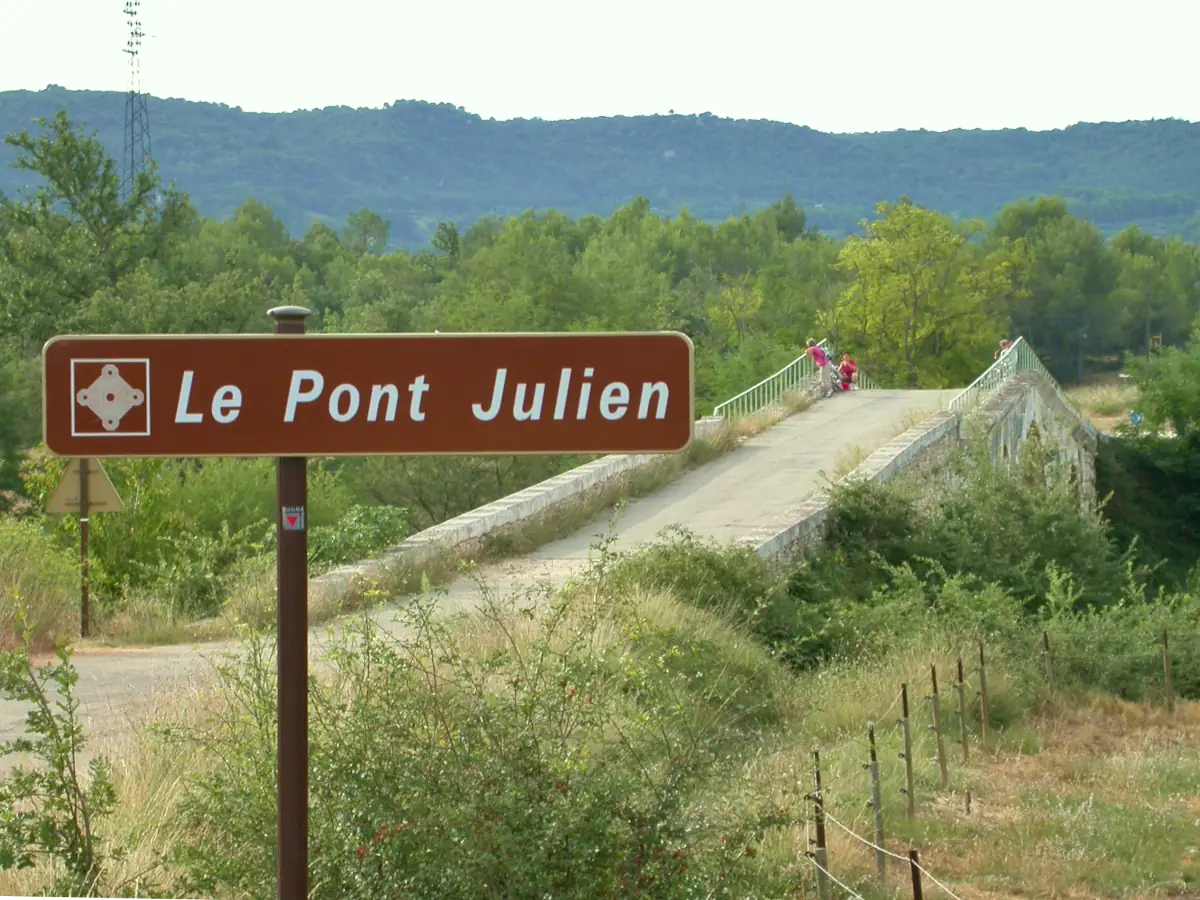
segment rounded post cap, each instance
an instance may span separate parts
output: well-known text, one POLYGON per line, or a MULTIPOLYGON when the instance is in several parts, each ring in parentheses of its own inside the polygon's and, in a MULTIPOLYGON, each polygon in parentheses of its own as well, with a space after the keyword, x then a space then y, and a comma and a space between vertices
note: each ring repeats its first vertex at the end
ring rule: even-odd
POLYGON ((312 311, 303 307, 297 306, 279 306, 268 310, 267 315, 274 319, 298 318, 302 319, 312 315, 312 311))

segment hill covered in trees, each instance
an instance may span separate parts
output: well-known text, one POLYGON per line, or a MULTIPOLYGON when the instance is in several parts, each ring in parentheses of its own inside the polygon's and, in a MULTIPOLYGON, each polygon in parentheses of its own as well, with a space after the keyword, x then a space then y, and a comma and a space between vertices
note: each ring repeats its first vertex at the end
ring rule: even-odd
MULTIPOLYGON (((1025 130, 828 134, 785 123, 725 119, 706 114, 599 118, 559 121, 486 119, 450 105, 403 101, 381 109, 330 108, 281 114, 255 114, 222 105, 150 98, 154 156, 166 183, 176 182, 203 215, 224 220, 249 196, 267 203, 291 231, 303 232, 315 219, 339 228, 353 211, 369 207, 391 222, 391 246, 424 246, 442 220, 464 228, 487 215, 512 216, 529 209, 553 208, 571 216, 608 215, 638 194, 649 198, 653 212, 672 216, 684 208, 700 219, 714 221, 763 207, 789 192, 805 210, 810 224, 836 237, 853 232, 879 201, 902 196, 955 217, 993 218, 1006 204, 1043 193, 1064 197, 1075 215, 1091 220, 1109 237, 1132 223, 1151 234, 1200 239, 1200 125, 1177 120, 1089 124, 1044 133, 1025 130)), ((118 161, 123 149, 124 94, 49 88, 41 92, 0 92, 0 134, 24 131, 38 118, 66 110, 72 121, 86 125, 118 161)), ((23 186, 24 174, 6 166, 0 168, 0 189, 11 196, 23 186)), ((13 160, 11 148, 1 147, 0 163, 13 160)))

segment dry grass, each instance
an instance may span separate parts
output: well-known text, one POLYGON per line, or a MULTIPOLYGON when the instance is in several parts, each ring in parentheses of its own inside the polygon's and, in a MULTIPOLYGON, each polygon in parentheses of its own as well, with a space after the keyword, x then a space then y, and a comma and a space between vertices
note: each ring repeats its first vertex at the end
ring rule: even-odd
MULTIPOLYGON (((480 539, 442 550, 418 564, 391 563, 382 577, 361 583, 349 596, 333 596, 328 592, 310 592, 309 623, 320 625, 386 597, 400 598, 421 591, 423 583, 437 587, 454 579, 468 563, 480 565, 517 557, 571 534, 623 501, 651 495, 687 472, 727 454, 751 438, 810 406, 809 397, 799 393, 785 395, 780 402, 758 413, 724 423, 711 437, 695 439, 684 453, 666 455, 594 489, 511 526, 495 530, 480 539)), ((104 646, 148 646, 221 640, 232 637, 240 623, 258 627, 269 623, 276 615, 275 559, 268 556, 245 561, 235 581, 236 585, 219 616, 198 621, 175 618, 165 606, 151 597, 131 597, 120 614, 100 624, 96 640, 86 643, 104 646)))
MULTIPOLYGON (((923 866, 962 898, 1007 897, 1142 897, 1199 896, 1195 872, 1200 818, 1200 704, 1182 704, 1172 720, 1161 709, 1088 695, 1055 698, 1051 704, 1028 707, 1012 689, 1001 660, 988 665, 993 730, 985 747, 979 744, 975 678, 967 677, 969 762, 963 763, 953 673, 955 647, 902 652, 871 671, 849 666, 818 679, 829 704, 815 704, 805 721, 805 730, 821 742, 823 778, 830 821, 828 842, 831 871, 865 896, 875 894, 875 852, 840 826, 870 839, 874 824, 861 799, 869 796, 869 782, 861 767, 868 760, 865 721, 876 720, 888 850, 904 857, 911 846, 919 849, 923 866), (907 676, 912 709, 917 817, 908 823, 904 811, 901 731, 893 726, 899 707, 880 715, 897 683, 907 676), (950 777, 947 789, 940 788, 931 724, 929 662, 936 661, 940 678, 942 719, 950 777)), ((891 884, 906 884, 907 866, 889 861, 891 884)), ((794 833, 779 843, 785 848, 805 836, 794 833)), ((924 890, 940 893, 927 878, 924 890)))
POLYGON ((41 651, 51 647, 59 634, 78 632, 79 624, 80 572, 73 559, 54 545, 53 541, 36 529, 16 520, 0 518, 0 650, 12 649, 20 644, 20 624, 17 617, 18 606, 23 607, 28 618, 35 647, 41 651))
POLYGON ((1077 388, 1066 390, 1067 397, 1081 414, 1088 418, 1098 430, 1111 433, 1120 425, 1128 421, 1129 413, 1133 410, 1138 398, 1137 387, 1125 380, 1111 378, 1077 388))

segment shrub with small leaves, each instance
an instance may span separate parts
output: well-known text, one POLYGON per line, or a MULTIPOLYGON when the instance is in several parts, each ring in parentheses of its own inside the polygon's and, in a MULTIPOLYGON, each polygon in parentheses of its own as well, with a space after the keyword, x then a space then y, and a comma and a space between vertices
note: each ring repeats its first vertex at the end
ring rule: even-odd
POLYGON ((0 692, 7 701, 30 705, 25 736, 0 744, 0 757, 19 754, 33 757, 37 764, 30 768, 16 766, 0 780, 0 869, 25 868, 48 862, 57 873, 52 890, 58 896, 110 896, 121 887, 104 884, 105 862, 120 857, 120 850, 106 847, 97 835, 98 826, 115 808, 116 796, 106 759, 94 758, 82 772, 79 757, 85 742, 73 690, 77 680, 68 644, 59 644, 56 661, 35 669, 30 656, 32 629, 23 615, 24 647, 0 654, 0 692))

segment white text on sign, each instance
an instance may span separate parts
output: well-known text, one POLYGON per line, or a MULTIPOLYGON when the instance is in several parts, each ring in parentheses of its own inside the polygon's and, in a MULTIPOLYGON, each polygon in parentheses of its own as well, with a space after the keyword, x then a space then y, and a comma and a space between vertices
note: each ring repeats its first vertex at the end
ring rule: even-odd
MULTIPOLYGON (((614 381, 605 385, 592 402, 594 367, 585 367, 578 388, 573 388, 574 369, 564 368, 550 398, 545 382, 518 382, 508 391, 508 369, 497 369, 490 399, 472 404, 473 418, 484 423, 508 416, 514 421, 542 421, 549 399, 552 404, 551 418, 556 421, 567 419, 569 406, 576 421, 586 421, 594 410, 606 421, 617 421, 629 414, 634 392, 626 382, 614 381)), ((300 369, 292 371, 282 421, 293 424, 301 407, 322 402, 332 422, 343 423, 355 420, 364 410, 367 422, 394 422, 398 416, 401 391, 396 384, 374 384, 364 391, 349 382, 337 385, 326 394, 324 375, 315 369, 300 369)), ((669 403, 669 386, 664 382, 642 382, 636 401, 636 419, 665 419, 669 403)), ((235 384, 220 386, 213 394, 206 411, 218 424, 230 424, 239 418, 243 403, 243 391, 235 384)), ((176 424, 199 424, 205 420, 203 401, 193 410, 194 371, 184 371, 177 398, 175 420, 176 424)), ((425 421, 426 414, 422 407, 425 396, 432 388, 420 374, 405 387, 409 394, 408 419, 414 422, 425 421)))

